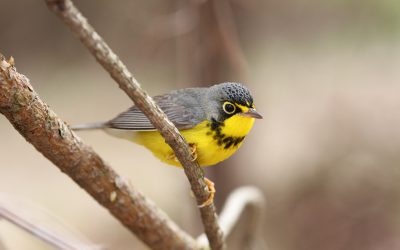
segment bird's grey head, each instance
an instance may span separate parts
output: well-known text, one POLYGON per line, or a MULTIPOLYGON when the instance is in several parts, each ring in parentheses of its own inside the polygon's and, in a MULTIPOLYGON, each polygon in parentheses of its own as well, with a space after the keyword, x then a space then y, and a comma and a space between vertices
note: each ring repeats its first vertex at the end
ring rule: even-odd
MULTIPOLYGON (((228 83, 223 83, 212 86, 208 89, 207 100, 206 107, 207 105, 207 113, 209 117, 206 117, 210 120, 215 120, 221 122, 230 117, 243 111, 240 106, 250 109, 254 109, 253 99, 249 91, 246 87, 239 83, 227 82, 228 83)), ((253 117, 256 118, 261 118, 259 117, 253 117)))

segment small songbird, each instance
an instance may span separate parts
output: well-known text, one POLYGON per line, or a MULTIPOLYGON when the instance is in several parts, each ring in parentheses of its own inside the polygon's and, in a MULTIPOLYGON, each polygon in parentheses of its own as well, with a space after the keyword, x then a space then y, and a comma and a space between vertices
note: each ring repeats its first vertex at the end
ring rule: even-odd
MULTIPOLYGON (((200 166, 210 166, 229 158, 240 146, 254 124, 255 119, 262 119, 261 115, 256 111, 252 96, 246 87, 238 83, 227 82, 204 88, 189 88, 176 90, 163 95, 155 96, 154 100, 181 133, 191 147, 193 158, 197 160, 200 166)), ((164 139, 144 114, 135 105, 109 121, 71 126, 74 130, 95 129, 103 129, 111 135, 123 138, 148 148, 157 158, 166 163, 181 167, 171 148, 166 144, 164 139)), ((215 191, 213 183, 206 178, 206 183, 211 191, 211 196, 202 206, 212 202, 215 191)))

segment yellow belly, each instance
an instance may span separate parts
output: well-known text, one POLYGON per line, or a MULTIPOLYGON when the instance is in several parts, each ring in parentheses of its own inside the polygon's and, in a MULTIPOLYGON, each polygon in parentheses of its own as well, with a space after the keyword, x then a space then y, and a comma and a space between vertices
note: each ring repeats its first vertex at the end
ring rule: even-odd
MULTIPOLYGON (((255 119, 236 115, 226 120, 223 126, 221 126, 220 133, 225 134, 225 140, 220 138, 220 143, 218 143, 217 132, 212 130, 211 129, 209 121, 205 121, 190 129, 180 131, 183 136, 188 143, 196 145, 197 160, 200 166, 208 166, 216 164, 230 157, 241 145, 244 138, 248 133, 252 127, 255 119), (231 143, 228 137, 233 138, 241 138, 239 139, 233 139, 231 143)), ((147 148, 158 158, 162 161, 171 165, 177 166, 181 167, 180 163, 171 157, 173 153, 172 149, 165 142, 165 141, 158 131, 138 131, 134 137, 126 138, 147 148)))

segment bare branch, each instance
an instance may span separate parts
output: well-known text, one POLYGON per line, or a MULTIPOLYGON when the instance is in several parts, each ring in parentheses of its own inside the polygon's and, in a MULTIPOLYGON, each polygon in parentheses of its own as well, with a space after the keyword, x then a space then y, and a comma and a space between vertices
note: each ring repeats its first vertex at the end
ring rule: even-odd
POLYGON ((123 224, 149 246, 154 249, 196 249, 195 241, 184 232, 150 201, 135 189, 131 188, 94 152, 92 148, 84 144, 80 138, 40 99, 25 76, 17 72, 15 68, 0 55, 0 112, 5 115, 18 132, 40 152, 57 166, 60 170, 68 175, 95 199, 106 208, 123 224))
MULTIPOLYGON (((247 211, 251 214, 250 219, 252 220, 246 221, 249 227, 246 227, 247 234, 251 234, 250 237, 253 237, 252 241, 255 241, 255 236, 260 229, 260 225, 262 221, 262 216, 265 209, 265 198, 262 192, 258 188, 250 186, 244 186, 246 187, 241 187, 233 191, 229 196, 220 215, 219 222, 225 236, 228 238, 237 225, 240 219, 243 218, 244 213, 247 211)), ((208 242, 206 236, 203 234, 196 239, 200 246, 207 246, 208 242)))
POLYGON ((3 218, 50 244, 58 249, 65 250, 78 250, 82 249, 89 250, 95 250, 106 249, 90 242, 80 234, 68 227, 47 211, 44 210, 27 202, 15 199, 15 197, 0 193, 0 219, 3 218))
MULTIPOLYGON (((197 162, 193 161, 188 145, 174 125, 170 122, 166 116, 147 93, 141 89, 140 85, 122 62, 96 32, 70 0, 46 0, 48 7, 60 17, 70 29, 88 49, 102 66, 109 72, 111 76, 126 93, 140 110, 147 116, 154 126, 158 129, 168 145, 174 150, 176 156, 181 163, 191 185, 191 188, 196 197, 198 205, 203 204, 208 198, 210 194, 204 180, 204 174, 197 162)), ((224 245, 223 235, 221 230, 218 225, 214 204, 200 208, 201 215, 205 231, 210 243, 211 249, 222 249, 224 245)))

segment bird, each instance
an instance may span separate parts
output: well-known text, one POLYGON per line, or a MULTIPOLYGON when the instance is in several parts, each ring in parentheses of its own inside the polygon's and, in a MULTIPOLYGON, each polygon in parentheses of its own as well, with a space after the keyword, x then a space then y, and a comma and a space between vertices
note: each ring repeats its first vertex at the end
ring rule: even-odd
MULTIPOLYGON (((166 94, 153 97, 155 102, 177 128, 188 143, 190 147, 193 159, 197 161, 201 167, 212 166, 230 157, 237 151, 252 128, 256 119, 263 119, 262 115, 257 111, 250 91, 243 84, 234 82, 225 82, 208 87, 186 88, 174 90, 166 94)), ((73 130, 81 130, 102 129, 110 135, 125 139, 145 147, 151 151, 161 161, 174 166, 182 167, 171 148, 146 116, 137 106, 133 106, 112 119, 104 122, 89 123, 72 126, 73 130)), ((205 182, 210 192, 210 198, 199 207, 210 205, 213 201, 215 190, 213 182, 205 177, 205 182)))

